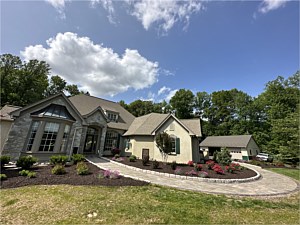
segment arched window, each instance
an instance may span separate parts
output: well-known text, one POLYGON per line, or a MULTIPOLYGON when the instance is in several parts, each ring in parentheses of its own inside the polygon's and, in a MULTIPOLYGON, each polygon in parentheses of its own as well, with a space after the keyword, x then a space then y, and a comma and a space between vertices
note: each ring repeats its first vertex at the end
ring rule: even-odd
POLYGON ((61 105, 54 104, 50 104, 50 105, 40 110, 31 113, 31 116, 33 119, 30 131, 29 131, 27 144, 25 148, 26 151, 30 151, 49 152, 65 152, 67 144, 71 126, 75 120, 73 116, 69 112, 65 106, 61 105))

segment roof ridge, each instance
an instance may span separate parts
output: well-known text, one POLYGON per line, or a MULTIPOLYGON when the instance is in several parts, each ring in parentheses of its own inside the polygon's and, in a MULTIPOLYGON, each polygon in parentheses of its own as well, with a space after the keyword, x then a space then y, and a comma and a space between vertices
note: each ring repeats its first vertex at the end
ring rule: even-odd
POLYGON ((68 97, 70 98, 78 96, 84 96, 82 95, 89 97, 94 98, 108 102, 114 103, 120 105, 118 102, 115 102, 111 100, 109 100, 102 98, 90 95, 83 94, 79 94, 77 95, 68 97))

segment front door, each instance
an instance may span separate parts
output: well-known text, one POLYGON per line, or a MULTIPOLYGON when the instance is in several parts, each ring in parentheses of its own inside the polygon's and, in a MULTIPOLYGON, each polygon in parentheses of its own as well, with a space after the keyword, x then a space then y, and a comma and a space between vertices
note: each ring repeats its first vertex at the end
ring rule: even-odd
POLYGON ((88 128, 86 136, 86 139, 84 149, 84 153, 94 153, 96 152, 98 136, 98 130, 94 128, 88 128))
POLYGON ((149 149, 142 149, 142 159, 146 158, 144 157, 149 157, 149 149))

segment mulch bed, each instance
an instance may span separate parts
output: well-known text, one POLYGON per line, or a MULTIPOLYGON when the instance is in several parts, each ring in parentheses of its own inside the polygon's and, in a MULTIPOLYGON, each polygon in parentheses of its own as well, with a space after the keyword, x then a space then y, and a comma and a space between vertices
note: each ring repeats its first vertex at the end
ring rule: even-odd
POLYGON ((93 164, 87 163, 90 173, 89 175, 78 175, 76 172, 76 166, 74 165, 65 167, 67 173, 63 175, 55 175, 51 173, 52 166, 35 166, 30 170, 36 172, 36 178, 30 178, 22 176, 19 176, 19 172, 22 169, 12 169, 6 168, 1 170, 1 173, 6 174, 8 180, 1 181, 1 188, 13 188, 31 185, 57 185, 61 184, 72 185, 82 185, 105 186, 141 186, 148 185, 148 183, 142 181, 136 180, 129 178, 121 177, 118 179, 113 179, 105 178, 99 179, 98 175, 101 170, 93 164))
MULTIPOLYGON (((225 167, 221 166, 222 168, 225 172, 225 174, 218 174, 212 170, 209 170, 206 164, 201 164, 202 166, 202 170, 200 171, 204 171, 208 173, 209 178, 224 179, 239 179, 248 178, 256 176, 256 172, 250 169, 246 169, 246 167, 244 170, 236 171, 233 173, 229 173, 225 171, 225 167)), ((144 166, 141 159, 137 159, 134 163, 129 161, 129 157, 122 157, 123 161, 118 162, 126 165, 136 167, 141 169, 154 171, 163 173, 167 173, 174 174, 174 171, 168 163, 163 162, 159 162, 159 167, 158 169, 154 169, 152 168, 152 164, 151 160, 147 165, 144 166)), ((194 167, 191 167, 186 164, 179 164, 178 163, 177 168, 181 168, 184 174, 194 169, 194 167)), ((108 157, 106 158, 112 159, 112 157, 108 157)))

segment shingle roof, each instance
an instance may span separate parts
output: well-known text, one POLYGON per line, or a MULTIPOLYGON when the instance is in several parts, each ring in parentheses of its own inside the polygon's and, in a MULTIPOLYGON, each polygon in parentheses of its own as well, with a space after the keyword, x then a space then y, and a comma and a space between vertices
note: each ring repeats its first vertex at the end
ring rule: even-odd
POLYGON ((160 124, 170 115, 168 114, 161 114, 155 113, 151 113, 140 117, 135 118, 135 119, 131 125, 128 130, 124 135, 124 136, 137 135, 151 135, 152 133, 157 127, 160 124))
MULTIPOLYGON (((135 118, 135 119, 131 125, 128 130, 124 135, 124 136, 137 135, 152 135, 153 131, 157 129, 161 124, 163 122, 171 115, 169 114, 150 113, 150 114, 135 118)), ((198 136, 201 136, 200 124, 200 120, 198 119, 186 119, 184 120, 179 120, 186 128, 194 134, 198 136)))
POLYGON ((17 110, 21 108, 21 107, 9 105, 5 105, 0 111, 0 120, 13 121, 13 120, 9 114, 10 113, 17 110))
POLYGON ((234 135, 232 136, 211 136, 207 137, 204 141, 203 140, 200 144, 201 147, 247 147, 248 144, 252 136, 253 135, 234 135))
POLYGON ((181 122, 197 136, 200 137, 202 136, 201 130, 200 119, 196 119, 196 118, 194 119, 180 119, 181 122))
POLYGON ((97 108, 100 106, 104 111, 111 111, 118 112, 119 114, 119 118, 117 123, 115 122, 109 122, 107 127, 112 128, 126 130, 128 129, 130 125, 133 121, 135 117, 125 109, 119 104, 118 103, 87 95, 81 94, 82 95, 78 95, 70 97, 69 99, 82 116, 86 115, 92 112, 97 108))

